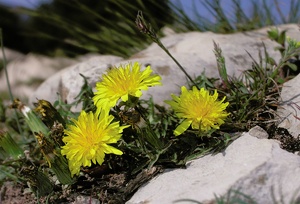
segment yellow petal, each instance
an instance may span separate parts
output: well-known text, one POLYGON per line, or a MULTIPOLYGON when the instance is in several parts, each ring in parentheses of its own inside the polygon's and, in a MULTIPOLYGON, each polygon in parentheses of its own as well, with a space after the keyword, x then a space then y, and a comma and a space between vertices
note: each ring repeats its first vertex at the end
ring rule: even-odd
POLYGON ((140 97, 142 94, 141 90, 147 90, 149 86, 161 85, 161 77, 153 73, 149 65, 145 70, 141 71, 141 67, 139 63, 135 62, 133 65, 130 63, 124 66, 124 65, 110 69, 106 74, 104 74, 101 81, 96 83, 96 90, 95 95, 93 98, 94 103, 98 109, 103 109, 101 108, 109 109, 116 105, 116 104, 120 98, 126 102, 128 99, 128 94, 135 95, 133 96, 140 97))
POLYGON ((184 120, 174 131, 175 136, 179 136, 180 135, 185 131, 186 131, 192 122, 192 120, 186 119, 188 120, 184 120))
POLYGON ((109 115, 109 110, 102 109, 99 113, 95 114, 91 112, 87 113, 83 110, 77 120, 74 120, 74 124, 70 124, 65 131, 65 136, 63 140, 65 143, 61 150, 62 155, 65 155, 68 160, 69 165, 72 175, 79 174, 81 166, 91 166, 92 162, 95 164, 97 163, 102 164, 104 160, 105 154, 111 154, 109 153, 120 155, 123 153, 114 147, 107 145, 109 143, 117 143, 120 138, 121 138, 123 129, 129 126, 120 126, 118 122, 113 122, 114 117, 111 115, 109 115))

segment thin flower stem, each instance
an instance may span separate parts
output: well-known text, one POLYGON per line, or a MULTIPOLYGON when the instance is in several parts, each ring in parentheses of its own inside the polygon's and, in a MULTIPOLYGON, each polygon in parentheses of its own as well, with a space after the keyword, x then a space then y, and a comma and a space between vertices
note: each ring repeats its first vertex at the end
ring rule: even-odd
POLYGON ((177 65, 186 76, 199 90, 199 88, 198 86, 191 77, 185 70, 181 65, 172 55, 165 47, 161 42, 159 39, 158 39, 156 43, 166 52, 177 65))
POLYGON ((154 42, 165 51, 178 66, 180 69, 193 84, 194 85, 199 89, 198 85, 197 85, 191 77, 185 70, 181 65, 171 54, 168 50, 159 39, 157 36, 150 23, 149 22, 148 26, 143 16, 141 11, 139 11, 136 20, 136 25, 139 30, 143 33, 149 36, 153 42, 154 42))
MULTIPOLYGON (((13 103, 14 100, 10 84, 7 70, 6 61, 6 56, 4 51, 3 38, 2 30, 0 27, 0 44, 2 52, 3 60, 2 59, 3 67, 5 72, 5 76, 7 83, 8 90, 11 102, 13 103)), ((14 113, 18 128, 20 135, 22 132, 21 127, 17 117, 17 113, 16 109, 14 109, 14 113)))

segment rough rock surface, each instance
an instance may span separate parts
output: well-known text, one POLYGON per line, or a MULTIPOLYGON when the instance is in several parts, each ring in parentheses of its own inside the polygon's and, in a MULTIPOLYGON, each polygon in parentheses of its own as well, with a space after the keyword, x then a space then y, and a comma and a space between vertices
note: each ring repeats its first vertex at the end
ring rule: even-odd
MULTIPOLYGON (((19 56, 14 59, 10 58, 11 60, 7 65, 8 74, 11 87, 13 91, 14 96, 24 98, 28 98, 37 87, 45 80, 62 68, 78 62, 79 61, 67 58, 52 58, 44 56, 33 54, 29 54, 24 56, 19 56)), ((3 92, 7 91, 7 82, 3 71, 0 75, 0 91, 3 92)))
MULTIPOLYGON (((9 62, 13 60, 15 60, 24 56, 23 54, 13 50, 4 47, 5 58, 7 62, 9 62)), ((4 58, 3 54, 2 56, 2 52, 1 50, 0 59, 1 60, 5 59, 4 58)))
POLYGON ((281 93, 281 107, 280 105, 278 111, 278 115, 282 120, 282 122, 278 125, 281 127, 288 129, 289 133, 295 137, 298 137, 300 128, 300 103, 299 105, 300 97, 300 75, 299 75, 285 83, 284 84, 281 93), (295 118, 298 117, 299 119, 295 118))
MULTIPOLYGON (((267 51, 274 59, 278 61, 280 57, 279 51, 273 51, 277 44, 267 38, 267 31, 271 28, 264 28, 259 30, 243 33, 239 33, 227 35, 216 34, 209 32, 194 32, 170 35, 161 39, 163 43, 192 77, 198 76, 205 71, 206 76, 211 77, 219 77, 216 64, 216 61, 213 50, 213 42, 219 44, 223 51, 227 63, 228 74, 239 76, 243 70, 251 69, 252 61, 249 54, 258 61, 258 53, 263 50, 263 44, 265 44, 267 51)), ((116 65, 139 61, 143 66, 150 65, 154 71, 162 76, 163 86, 150 88, 147 92, 145 92, 143 97, 146 98, 153 96, 155 102, 162 105, 164 100, 170 99, 170 93, 178 93, 180 90, 180 86, 187 84, 187 78, 180 70, 176 64, 156 44, 152 44, 146 49, 125 60, 112 60, 109 58, 97 64, 97 60, 93 61, 85 62, 67 68, 68 71, 62 71, 48 78, 30 97, 30 101, 34 101, 38 98, 43 98, 52 102, 54 101, 57 92, 60 93, 57 84, 61 84, 65 89, 65 96, 68 102, 74 101, 74 92, 79 93, 81 83, 78 83, 79 69, 84 76, 90 76, 92 71, 88 68, 90 63, 95 64, 92 69, 93 77, 89 79, 89 83, 93 85, 105 71, 109 65, 118 66, 116 65)), ((279 30, 287 29, 287 34, 293 38, 300 39, 296 34, 298 27, 296 24, 278 26, 279 30)))
MULTIPOLYGON (((250 135, 249 133, 244 133, 243 135, 228 146, 226 150, 215 155, 208 155, 192 161, 188 163, 186 169, 170 169, 159 175, 139 189, 126 204, 155 203, 183 203, 208 202, 214 200, 215 197, 226 196, 229 190, 238 192, 250 196, 257 203, 262 203, 266 204, 277 203, 282 199, 285 203, 289 203, 297 198, 300 194, 299 188, 300 186, 300 157, 281 149, 277 141, 265 139, 259 139, 250 135)), ((231 196, 238 196, 232 192, 231 196)))
POLYGON ((122 58, 114 56, 105 55, 103 56, 96 56, 92 57, 86 61, 69 67, 62 70, 48 79, 38 88, 36 92, 34 92, 31 98, 32 103, 38 99, 45 99, 49 101, 53 102, 58 99, 58 93, 62 100, 70 103, 74 101, 74 99, 79 93, 80 89, 84 83, 84 78, 79 74, 83 74, 86 78, 87 77, 92 87, 94 87, 97 80, 99 80, 99 76, 106 70, 114 64, 122 60, 122 58))

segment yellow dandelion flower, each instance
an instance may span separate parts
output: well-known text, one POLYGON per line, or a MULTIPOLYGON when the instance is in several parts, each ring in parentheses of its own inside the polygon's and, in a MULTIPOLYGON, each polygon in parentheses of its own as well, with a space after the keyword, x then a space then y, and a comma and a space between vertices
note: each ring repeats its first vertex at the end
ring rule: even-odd
POLYGON ((111 122, 115 118, 104 111, 101 111, 99 115, 91 112, 87 113, 84 111, 82 111, 79 116, 77 120, 72 119, 74 125, 69 125, 65 133, 66 136, 62 139, 66 145, 62 146, 61 153, 66 156, 68 160, 69 166, 72 176, 75 174, 79 174, 81 165, 82 167, 91 166, 91 161, 95 164, 97 163, 101 165, 104 160, 105 154, 111 154, 122 155, 122 151, 114 147, 109 145, 110 144, 115 143, 121 138, 124 127, 125 128, 129 126, 119 126, 119 122, 111 122))
POLYGON ((141 67, 139 63, 135 62, 134 64, 128 64, 125 66, 121 65, 121 66, 117 68, 115 67, 111 69, 105 74, 102 76, 102 80, 96 83, 96 90, 93 100, 98 110, 105 109, 109 109, 115 106, 120 98, 125 102, 128 100, 129 95, 140 97, 142 94, 141 90, 147 90, 149 86, 161 85, 161 78, 159 75, 153 74, 150 66, 147 66, 145 70, 141 71, 141 67))
POLYGON ((207 131, 212 128, 217 129, 223 124, 225 119, 229 115, 225 110, 229 104, 228 102, 224 103, 225 97, 220 101, 217 100, 218 94, 216 90, 213 95, 210 95, 208 91, 203 88, 199 90, 195 87, 188 91, 185 86, 181 86, 181 93, 180 97, 176 96, 172 94, 173 100, 164 101, 171 106, 175 113, 179 118, 184 118, 184 121, 175 129, 174 134, 177 136, 181 134, 186 131, 189 126, 192 125, 192 129, 198 129, 201 131, 207 131))

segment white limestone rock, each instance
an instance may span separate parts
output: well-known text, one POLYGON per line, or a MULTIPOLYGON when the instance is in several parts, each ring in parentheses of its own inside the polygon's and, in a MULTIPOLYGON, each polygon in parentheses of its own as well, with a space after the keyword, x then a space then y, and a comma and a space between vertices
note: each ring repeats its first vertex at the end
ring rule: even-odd
MULTIPOLYGON (((171 93, 180 93, 180 87, 187 84, 187 78, 174 62, 170 58, 166 57, 158 56, 150 56, 152 57, 136 58, 119 62, 114 66, 118 66, 121 64, 127 64, 133 62, 138 62, 144 66, 150 65, 154 73, 159 74, 162 78, 162 86, 158 86, 150 87, 147 91, 143 91, 142 99, 147 99, 151 97, 155 103, 161 105, 165 105, 164 100, 171 100, 171 93)), ((199 58, 195 58, 191 60, 191 55, 187 54, 183 54, 176 56, 176 59, 182 62, 188 69, 189 75, 193 78, 199 75, 204 71, 205 71, 206 76, 211 77, 217 77, 217 73, 216 70, 207 70, 202 67, 208 64, 204 60, 199 58)))
MULTIPOLYGON (((205 76, 218 78, 219 76, 217 69, 216 60, 213 50, 213 41, 219 44, 223 51, 226 61, 228 74, 232 76, 234 75, 239 76, 245 69, 251 69, 252 61, 248 54, 249 52, 254 59, 258 59, 259 50, 263 51, 263 42, 269 54, 277 61, 280 59, 280 53, 273 49, 278 45, 267 38, 267 31, 271 28, 264 28, 259 30, 243 33, 229 34, 225 35, 221 34, 216 34, 209 32, 194 32, 171 35, 160 39, 173 55, 193 78, 198 76, 205 71, 205 76)), ((170 99, 170 93, 180 93, 180 87, 187 84, 187 78, 178 67, 163 50, 154 43, 146 49, 125 60, 116 57, 117 60, 107 63, 115 66, 129 62, 140 62, 145 66, 150 64, 154 72, 161 75, 163 86, 152 87, 143 93, 143 98, 148 98, 153 95, 154 102, 164 106, 164 100, 170 99)), ((77 81, 82 81, 78 71, 78 66, 85 66, 83 62, 82 64, 67 68, 68 71, 62 71, 47 79, 30 97, 30 101, 34 101, 36 98, 48 100, 52 102, 56 99, 56 92, 60 93, 58 84, 65 89, 65 97, 69 103, 74 102, 74 96, 79 93, 82 84, 77 81)), ((88 69, 90 62, 87 62, 86 69, 80 71, 85 76, 93 75, 89 82, 92 86, 97 82, 108 66, 102 66, 100 62, 98 68, 95 64, 92 71, 88 69)), ((279 26, 279 30, 288 29, 287 34, 294 38, 294 33, 298 30, 298 26, 293 24, 288 25, 279 26)))
POLYGON ((269 136, 267 132, 262 128, 260 126, 256 126, 252 128, 249 131, 249 135, 254 136, 252 137, 257 137, 259 139, 268 139, 268 135, 269 136))
POLYGON ((280 127, 286 128, 289 132, 289 133, 295 137, 299 137, 298 136, 300 132, 300 119, 295 118, 297 117, 300 118, 300 82, 299 84, 300 79, 300 75, 297 75, 296 77, 283 84, 282 90, 280 96, 281 102, 280 100, 280 105, 277 111, 279 118, 280 123, 279 126, 280 127))
MULTIPOLYGON (((24 55, 21 53, 11 49, 4 47, 4 52, 6 61, 9 62, 13 60, 15 60, 23 57, 24 55)), ((1 62, 4 58, 3 54, 2 53, 2 49, 1 51, 0 58, 1 62)))
MULTIPOLYGON (((66 58, 52 58, 40 55, 32 54, 28 54, 28 55, 14 59, 7 64, 7 67, 9 79, 12 90, 15 97, 26 98, 45 80, 62 68, 78 62, 77 60, 66 58)), ((0 74, 0 91, 4 92, 8 90, 7 83, 4 72, 3 70, 0 74)))
MULTIPOLYGON (((88 60, 78 64, 73 65, 60 71, 51 77, 50 77, 42 84, 38 88, 30 97, 30 105, 32 102, 36 102, 36 99, 44 99, 53 102, 57 100, 59 94, 62 100, 72 103, 77 95, 78 95, 81 88, 84 83, 84 79, 79 75, 82 74, 88 78, 91 83, 91 86, 95 86, 96 81, 98 81, 103 72, 110 67, 115 63, 122 60, 123 58, 109 55, 104 55, 102 56, 95 56, 88 59, 88 60)), ((77 108, 80 109, 80 107, 77 108)))
MULTIPOLYGON (((21 53, 17 51, 10 49, 6 47, 4 47, 4 53, 6 61, 6 63, 10 62, 10 61, 18 59, 24 57, 24 54, 21 53)), ((2 50, 1 48, 0 60, 2 61, 4 58, 3 53, 2 55, 2 50)))
POLYGON ((239 192, 249 196, 258 203, 262 203, 266 204, 277 203, 282 199, 286 204, 300 196, 299 186, 300 188, 300 156, 287 152, 279 147, 279 143, 273 140, 261 139, 252 136, 248 133, 244 133, 241 137, 236 140, 231 144, 222 152, 215 155, 208 155, 192 161, 188 163, 186 169, 169 169, 151 180, 139 189, 127 203, 128 204, 153 203, 183 203, 191 203, 191 200, 199 202, 210 203, 217 196, 227 195, 228 191, 238 190, 239 192))

